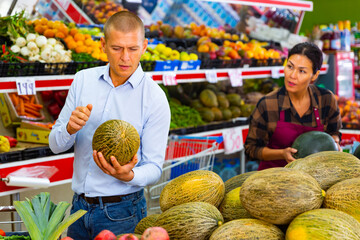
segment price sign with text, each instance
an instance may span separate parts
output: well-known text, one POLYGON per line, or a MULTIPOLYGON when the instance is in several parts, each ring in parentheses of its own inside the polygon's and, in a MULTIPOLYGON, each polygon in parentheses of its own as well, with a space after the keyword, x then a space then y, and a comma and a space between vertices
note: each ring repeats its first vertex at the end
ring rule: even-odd
POLYGON ((271 77, 274 79, 279 79, 280 77, 280 70, 283 68, 281 67, 272 67, 271 70, 271 77))
POLYGON ((174 72, 166 73, 164 71, 163 76, 163 84, 166 86, 177 85, 177 83, 176 74, 174 72))
POLYGON ((33 78, 19 78, 21 79, 17 79, 16 82, 17 91, 18 95, 35 95, 36 93, 35 83, 35 79, 33 78))
POLYGON ((216 70, 209 70, 205 71, 206 78, 208 82, 213 83, 217 83, 218 81, 217 77, 217 73, 216 70))
POLYGON ((242 73, 240 69, 233 69, 229 70, 228 74, 230 79, 231 85, 233 87, 239 87, 243 85, 242 73))
POLYGON ((222 132, 223 137, 224 141, 224 146, 225 154, 230 154, 239 151, 243 149, 243 142, 242 131, 241 127, 235 127, 237 128, 224 129, 222 132))

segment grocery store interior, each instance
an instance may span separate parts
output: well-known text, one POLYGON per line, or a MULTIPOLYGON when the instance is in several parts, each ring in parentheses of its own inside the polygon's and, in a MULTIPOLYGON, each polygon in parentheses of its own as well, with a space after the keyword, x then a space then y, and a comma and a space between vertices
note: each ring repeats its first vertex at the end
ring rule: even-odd
MULTIPOLYGON (((48 136, 64 104, 75 73, 83 69, 107 65, 108 59, 101 47, 100 40, 103 36, 103 25, 113 13, 124 10, 135 12, 143 21, 149 45, 140 62, 143 69, 165 92, 171 109, 171 121, 164 173, 171 173, 170 180, 186 172, 199 169, 199 165, 192 165, 188 170, 177 169, 168 164, 175 162, 177 157, 204 158, 205 168, 217 173, 224 182, 235 176, 258 169, 259 162, 246 158, 244 151, 244 144, 249 129, 248 120, 258 101, 267 94, 284 86, 284 68, 289 50, 299 42, 313 41, 323 52, 324 61, 316 85, 331 90, 336 96, 342 119, 342 138, 340 144, 344 152, 353 153, 360 141, 360 17, 358 13, 360 2, 352 0, 319 0, 315 1, 299 0, 259 1, 249 0, 75 0, 0 0, 0 171, 0 228, 7 232, 19 232, 27 230, 13 207, 14 201, 24 200, 42 192, 49 192, 54 203, 64 201, 71 203, 73 195, 71 188, 74 156, 73 148, 63 153, 55 154, 50 150, 48 136), (176 153, 180 144, 174 144, 180 139, 169 136, 191 136, 191 140, 185 144, 196 149, 193 153, 176 153), (12 186, 8 178, 12 176, 47 179, 43 182, 25 182, 20 180, 12 186), (2 212, 1 207, 10 207, 10 210, 2 212)), ((158 197, 161 191, 154 186, 148 186, 145 192, 148 202, 148 212, 157 211, 158 197)))

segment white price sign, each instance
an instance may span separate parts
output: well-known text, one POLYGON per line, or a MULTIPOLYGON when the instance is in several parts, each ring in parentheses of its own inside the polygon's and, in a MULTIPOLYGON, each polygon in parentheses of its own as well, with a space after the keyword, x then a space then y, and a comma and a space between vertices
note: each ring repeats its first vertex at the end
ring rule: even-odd
POLYGON ((35 79, 33 78, 21 78, 16 80, 16 83, 18 95, 35 95, 36 93, 35 83, 35 79))
POLYGON ((242 73, 240 69, 233 69, 229 70, 228 74, 230 79, 231 85, 233 87, 239 87, 243 85, 242 73))
POLYGON ((216 70, 207 70, 209 71, 205 71, 206 78, 208 82, 213 83, 217 83, 218 81, 217 77, 217 73, 216 70))
POLYGON ((241 127, 238 127, 234 128, 224 129, 222 132, 223 137, 224 141, 224 146, 225 154, 231 154, 235 152, 239 151, 243 149, 243 142, 242 131, 241 127))
POLYGON ((163 84, 166 86, 177 85, 177 83, 176 74, 172 72, 168 73, 163 73, 163 84))
POLYGON ((279 79, 280 77, 280 70, 283 68, 281 67, 272 67, 271 70, 271 77, 274 79, 279 79))

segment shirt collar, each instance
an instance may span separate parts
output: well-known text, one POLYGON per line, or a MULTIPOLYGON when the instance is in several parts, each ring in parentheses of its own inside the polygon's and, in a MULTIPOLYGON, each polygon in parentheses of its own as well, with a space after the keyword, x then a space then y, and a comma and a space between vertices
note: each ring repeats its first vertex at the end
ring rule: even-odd
MULTIPOLYGON (((281 106, 280 112, 282 110, 290 109, 291 107, 290 98, 288 94, 288 92, 285 87, 284 85, 280 90, 279 93, 281 95, 283 95, 283 103, 279 106, 281 106)), ((313 87, 314 85, 312 84, 310 85, 309 85, 308 89, 310 96, 311 106, 314 107, 318 108, 318 104, 317 97, 314 92, 313 87)))
MULTIPOLYGON (((144 73, 142 69, 141 64, 139 64, 136 70, 124 84, 130 83, 129 84, 134 88, 135 88, 139 85, 143 78, 145 73, 144 73)), ((106 67, 100 77, 107 82, 112 85, 112 82, 109 74, 110 68, 110 64, 107 64, 106 67)))

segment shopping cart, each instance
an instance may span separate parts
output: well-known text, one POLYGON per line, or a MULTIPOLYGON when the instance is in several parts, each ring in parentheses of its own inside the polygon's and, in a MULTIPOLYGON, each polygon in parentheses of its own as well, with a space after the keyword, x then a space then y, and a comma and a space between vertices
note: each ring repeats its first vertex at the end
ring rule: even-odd
POLYGON ((185 173, 196 170, 208 170, 212 171, 214 164, 215 153, 219 145, 223 140, 222 136, 218 137, 204 137, 171 135, 169 137, 165 160, 161 177, 157 183, 146 187, 147 206, 148 214, 159 213, 161 212, 159 202, 161 192, 165 185, 173 179, 185 173))

